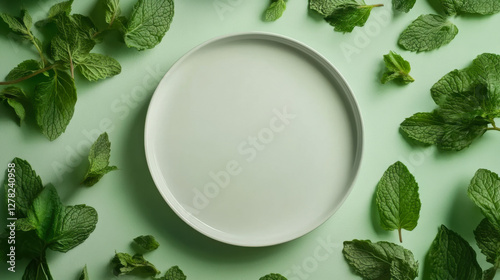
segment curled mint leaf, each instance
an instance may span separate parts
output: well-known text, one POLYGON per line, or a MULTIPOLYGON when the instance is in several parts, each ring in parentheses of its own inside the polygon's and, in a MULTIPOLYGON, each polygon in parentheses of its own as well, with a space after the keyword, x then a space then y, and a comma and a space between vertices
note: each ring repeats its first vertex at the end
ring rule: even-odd
POLYGON ((127 46, 141 50, 150 49, 159 44, 167 31, 168 31, 174 15, 174 0, 139 0, 134 6, 131 17, 128 21, 124 34, 124 39, 127 46))
POLYGON ((392 80, 398 80, 406 84, 414 82, 414 79, 409 75, 410 69, 411 71, 410 63, 402 58, 400 55, 392 51, 390 51, 388 55, 384 55, 384 61, 386 69, 382 76, 381 83, 385 83, 392 80))
POLYGON ((434 50, 451 42, 458 33, 458 29, 454 24, 447 20, 447 18, 440 15, 426 14, 428 15, 421 15, 408 26, 400 35, 398 42, 398 44, 407 50, 417 52, 434 50))
POLYGON ((351 268, 359 275, 368 280, 395 279, 415 279, 418 275, 418 263, 411 252, 401 246, 388 242, 383 241, 374 243, 368 240, 353 240, 344 242, 343 254, 351 268), (411 278, 396 278, 402 275, 406 275, 411 278))
POLYGON ((450 16, 458 14, 478 14, 485 15, 494 14, 500 12, 500 2, 496 0, 475 0, 477 1, 471 0, 441 0, 442 5, 446 14, 450 16))
POLYGON ((115 21, 115 20, 119 18, 121 14, 121 10, 119 4, 119 0, 104 0, 105 20, 111 27, 115 21))
POLYGON ((432 244, 429 252, 430 268, 430 275, 429 279, 434 280, 450 279, 465 280, 482 280, 482 271, 476 259, 476 253, 466 240, 464 240, 461 236, 442 225, 439 230, 437 235, 432 244))
POLYGON ((98 138, 93 144, 90 149, 89 157, 88 157, 90 164, 87 172, 82 183, 87 186, 92 186, 98 182, 103 176, 109 172, 117 169, 117 166, 109 166, 109 161, 111 149, 111 144, 107 133, 102 133, 98 138))
POLYGON ((51 71, 50 77, 45 81, 38 84, 35 88, 35 100, 34 104, 36 112, 36 120, 38 125, 42 130, 43 134, 47 136, 50 140, 54 140, 64 132, 72 117, 74 112, 74 108, 77 100, 76 90, 73 78, 67 73, 58 69, 57 71, 51 71))
POLYGON ((381 220, 381 226, 386 230, 398 230, 400 242, 402 241, 401 229, 412 230, 417 226, 421 204, 418 191, 418 185, 414 177, 403 163, 398 161, 389 167, 385 172, 377 185, 376 198, 376 202, 381 220))
POLYGON ((159 247, 159 243, 156 240, 152 235, 142 235, 133 239, 134 243, 140 247, 140 249, 146 252, 150 252, 155 250, 159 247))
POLYGON ((5 101, 9 107, 13 109, 16 115, 19 119, 19 125, 24 121, 26 115, 26 111, 23 103, 27 101, 26 95, 22 89, 17 87, 8 87, 3 89, 0 93, 0 101, 5 101))
POLYGON ((113 272, 115 276, 126 275, 132 275, 146 277, 153 277, 160 273, 153 264, 144 259, 143 255, 137 254, 132 256, 126 253, 116 253, 114 257, 111 262, 113 267, 113 272))
POLYGON ((286 4, 285 0, 270 0, 272 1, 268 8, 266 10, 264 16, 264 20, 268 22, 273 21, 275 21, 281 17, 283 13, 286 9, 286 4))

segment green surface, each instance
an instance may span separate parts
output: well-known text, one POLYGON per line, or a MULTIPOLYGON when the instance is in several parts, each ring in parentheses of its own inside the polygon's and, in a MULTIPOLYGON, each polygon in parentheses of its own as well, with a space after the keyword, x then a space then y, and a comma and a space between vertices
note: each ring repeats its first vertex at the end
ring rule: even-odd
MULTIPOLYGON (((467 186, 478 168, 484 168, 500 173, 499 154, 500 132, 487 133, 468 148, 459 152, 438 152, 435 147, 424 148, 410 145, 399 133, 399 123, 416 112, 428 112, 436 108, 430 94, 430 87, 449 71, 467 67, 477 55, 485 52, 500 53, 500 15, 484 16, 465 16, 449 18, 461 31, 451 43, 431 52, 417 53, 405 51, 397 45, 399 33, 421 14, 437 13, 428 1, 418 1, 408 14, 392 13, 390 2, 373 10, 365 26, 347 34, 336 32, 318 15, 309 11, 307 1, 289 1, 282 17, 271 24, 261 20, 269 1, 221 0, 175 1, 175 15, 169 31, 160 44, 153 49, 140 52, 127 48, 116 34, 109 36, 94 51, 116 58, 122 66, 122 74, 102 81, 88 83, 83 76, 77 77, 78 100, 73 118, 63 135, 51 142, 37 129, 32 115, 19 127, 16 115, 5 106, 0 107, 0 169, 4 170, 14 157, 26 159, 46 183, 52 183, 57 189, 64 205, 85 203, 95 208, 99 214, 97 228, 83 244, 66 253, 48 252, 47 257, 54 280, 76 280, 86 264, 91 280, 115 279, 109 264, 115 252, 131 252, 130 242, 135 236, 152 234, 162 246, 147 256, 162 272, 177 264, 191 280, 257 279, 272 272, 287 275, 289 280, 308 279, 362 279, 352 273, 342 255, 342 243, 347 240, 366 239, 398 243, 397 233, 383 231, 380 225, 374 198, 376 184, 388 166, 398 160, 406 164, 418 182, 422 206, 418 225, 412 232, 405 232, 404 247, 411 250, 421 265, 419 279, 425 279, 425 257, 441 223, 463 236, 478 253, 479 263, 484 270, 489 266, 475 243, 473 231, 483 218, 480 211, 467 196, 467 186), (262 248, 244 248, 223 244, 201 235, 179 219, 162 199, 149 174, 144 153, 143 129, 149 100, 159 81, 176 60, 193 47, 213 37, 247 31, 267 31, 292 37, 316 49, 336 66, 351 86, 359 104, 364 123, 365 143, 362 165, 351 193, 338 212, 319 228, 299 239, 280 245, 262 248), (108 132, 112 144, 111 163, 120 169, 108 174, 91 189, 79 184, 86 172, 88 151, 93 140, 104 131, 108 132), (393 83, 382 85, 380 79, 384 69, 382 55, 394 50, 411 62, 414 83, 404 86, 393 83)), ((12 38, 5 23, 0 23, 1 77, 25 59, 37 58, 37 52, 12 38)), ((21 1, 24 8, 29 10, 35 22, 45 17, 54 0, 21 1)), ((96 1, 76 0, 72 12, 92 15, 97 14, 96 1)), ((15 273, 9 272, 5 264, 0 265, 0 280, 20 279, 26 262, 18 261, 15 273)), ((0 11, 19 15, 19 1, 1 1, 0 11)), ((129 14, 135 1, 121 1, 123 14, 129 14)), ((0 221, 6 221, 6 212, 0 210, 0 221)))

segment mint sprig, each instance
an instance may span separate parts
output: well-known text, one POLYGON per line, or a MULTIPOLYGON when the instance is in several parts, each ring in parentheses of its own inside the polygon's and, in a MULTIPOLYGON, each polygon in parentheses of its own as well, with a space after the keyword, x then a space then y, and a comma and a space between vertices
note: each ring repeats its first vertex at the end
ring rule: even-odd
POLYGON ((82 184, 89 187, 94 185, 106 174, 118 168, 115 166, 110 166, 109 162, 111 150, 111 144, 109 140, 108 134, 106 132, 101 134, 91 146, 88 158, 89 162, 89 167, 83 180, 82 184))
POLYGON ((389 52, 389 53, 383 56, 384 61, 386 69, 381 79, 381 83, 385 84, 385 83, 389 81, 396 80, 406 84, 416 81, 408 74, 411 70, 410 63, 404 59, 398 54, 392 51, 389 52))

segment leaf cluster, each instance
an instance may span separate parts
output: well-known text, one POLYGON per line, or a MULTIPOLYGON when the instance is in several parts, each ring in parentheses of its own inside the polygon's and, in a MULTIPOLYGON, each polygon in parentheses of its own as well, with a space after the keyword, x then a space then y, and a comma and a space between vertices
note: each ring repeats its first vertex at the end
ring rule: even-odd
POLYGON ((405 136, 420 143, 436 145, 439 149, 457 151, 468 147, 473 141, 481 136, 488 130, 500 130, 495 124, 494 119, 500 117, 500 73, 497 66, 500 62, 500 55, 484 53, 473 60, 472 65, 464 69, 451 71, 434 84, 430 91, 434 101, 439 107, 432 112, 426 113, 417 113, 403 121, 400 126, 401 130, 405 136))
POLYGON ((102 42, 103 34, 111 30, 118 30, 122 35, 126 45, 140 50, 150 49, 159 44, 168 30, 174 14, 174 7, 173 0, 138 0, 129 18, 122 16, 118 0, 102 0, 105 20, 108 25, 103 29, 99 30, 90 17, 84 15, 71 13, 73 0, 56 3, 50 8, 47 18, 38 22, 36 26, 42 29, 54 27, 57 32, 51 37, 47 39, 48 44, 44 44, 32 33, 33 21, 27 10, 21 10, 21 16, 17 17, 4 13, 0 13, 0 18, 8 25, 11 30, 22 38, 32 43, 39 56, 39 60, 31 59, 24 60, 8 73, 5 83, 1 81, 0 85, 10 85, 19 83, 36 76, 41 77, 34 88, 34 92, 21 95, 22 90, 17 87, 9 87, 3 90, 0 96, 0 101, 5 101, 14 111, 22 123, 25 117, 28 105, 32 104, 37 125, 48 139, 53 140, 59 137, 66 129, 74 113, 77 96, 77 90, 75 84, 75 72, 79 72, 84 78, 90 81, 97 81, 117 75, 121 72, 121 65, 113 58, 103 54, 92 52, 96 45, 102 42))
MULTIPOLYGON (((23 279, 27 280, 34 279, 53 280, 46 258, 46 250, 51 250, 65 253, 83 243, 95 229, 99 217, 95 209, 84 204, 71 206, 63 205, 54 186, 50 184, 44 186, 41 179, 32 168, 28 162, 16 157, 12 162, 15 166, 14 172, 16 181, 15 185, 16 221, 16 257, 20 259, 24 258, 28 259, 29 263, 24 272, 23 279)), ((8 203, 12 196, 10 191, 9 180, 4 181, 5 196, 8 203)), ((0 237, 2 246, 8 244, 7 235, 0 237)), ((9 248, 0 249, 8 252, 9 248)), ((3 257, 7 254, 2 252, 3 257)))

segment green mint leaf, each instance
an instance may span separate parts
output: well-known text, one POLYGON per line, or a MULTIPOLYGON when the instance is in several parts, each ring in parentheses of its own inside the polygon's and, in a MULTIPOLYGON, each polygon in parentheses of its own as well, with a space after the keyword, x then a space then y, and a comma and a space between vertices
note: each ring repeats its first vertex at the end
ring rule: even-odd
POLYGON ((458 14, 478 14, 485 15, 494 14, 500 12, 500 2, 496 0, 467 0, 463 1, 453 0, 441 0, 442 5, 446 14, 450 16, 458 14))
POLYGON ((27 217, 34 228, 39 238, 49 244, 54 239, 55 231, 60 216, 64 209, 56 190, 53 186, 49 184, 42 191, 33 201, 33 203, 28 213, 27 217))
MULTIPOLYGON (((12 169, 13 173, 15 176, 15 190, 16 210, 17 218, 22 218, 27 216, 28 211, 36 197, 43 191, 43 185, 41 180, 28 162, 19 158, 14 158, 11 163, 15 165, 12 169)), ((4 183, 5 197, 9 198, 9 177, 6 175, 4 183)), ((6 173, 7 175, 9 170, 8 169, 6 173)))
POLYGON ((46 247, 45 242, 40 239, 34 230, 29 231, 16 231, 16 257, 19 259, 25 258, 28 259, 38 258, 45 253, 46 247))
POLYGON ((266 275, 260 278, 259 280, 287 280, 287 278, 279 274, 272 273, 267 275, 266 275))
POLYGON ((51 75, 48 80, 37 85, 35 89, 35 102, 36 118, 38 126, 42 129, 43 134, 47 136, 51 140, 53 140, 60 136, 65 130, 73 115, 77 97, 74 81, 69 74, 63 71, 51 71, 51 75))
POLYGON ((87 266, 85 265, 80 275, 79 280, 90 280, 87 269, 87 266))
POLYGON ((154 278, 154 280, 186 280, 187 278, 184 274, 182 270, 177 266, 172 266, 174 267, 169 268, 165 274, 165 275, 159 278, 154 278))
POLYGON ((160 273, 153 264, 144 259, 143 255, 137 254, 132 256, 126 253, 116 253, 114 257, 111 262, 113 267, 113 272, 115 276, 126 275, 133 275, 145 277, 153 277, 160 273))
POLYGON ((395 270, 399 267, 404 267, 412 271, 411 273, 401 272, 405 275, 418 275, 418 263, 411 252, 401 246, 391 243, 383 241, 374 243, 368 240, 354 240, 344 242, 343 254, 351 268, 359 275, 368 280, 399 279, 397 278, 392 278, 391 269, 395 274, 395 270), (397 262, 396 265, 392 263, 397 262))
POLYGON ((476 242, 482 253, 482 254, 486 256, 486 261, 496 266, 500 266, 500 231, 491 224, 488 219, 484 218, 480 223, 474 231, 476 242))
POLYGON ((286 4, 285 0, 272 0, 272 2, 270 5, 266 10, 264 16, 264 20, 268 22, 273 21, 275 21, 281 17, 283 13, 286 9, 286 4))
POLYGON ((124 35, 124 39, 127 46, 141 50, 150 49, 159 44, 167 31, 168 31, 174 15, 174 0, 139 0, 134 6, 132 14, 128 23, 124 35))
POLYGON ((418 52, 425 51, 431 51, 447 44, 452 41, 458 32, 458 28, 444 17, 439 15, 427 14, 429 15, 421 15, 408 26, 400 35, 398 43, 406 50, 418 52))
POLYGON ((495 173, 485 169, 478 169, 470 183, 468 189, 468 195, 473 202, 479 207, 484 215, 497 230, 500 230, 500 212, 497 210, 500 209, 500 177, 495 173))
POLYGON ((418 185, 414 177, 409 171, 407 167, 402 163, 398 161, 389 167, 385 172, 377 185, 376 198, 376 202, 381 220, 381 226, 386 230, 393 230, 397 229, 399 233, 400 242, 402 242, 401 229, 412 230, 417 226, 421 204, 418 191, 418 185))
POLYGON ((21 17, 15 17, 5 13, 0 13, 0 17, 9 27, 12 31, 28 39, 32 36, 30 29, 32 25, 32 21, 30 16, 28 12, 26 10, 22 10, 22 14, 21 17))
POLYGON ((121 10, 119 6, 119 0, 104 0, 105 20, 110 26, 112 26, 115 20, 118 19, 121 14, 121 10))
POLYGON ((74 78, 73 70, 78 62, 84 60, 89 54, 95 45, 95 41, 91 38, 91 34, 94 29, 93 23, 87 17, 76 15, 71 16, 61 13, 55 19, 58 32, 57 35, 52 38, 51 43, 51 52, 53 60, 64 62, 71 72, 74 78))
POLYGON ((500 55, 487 53, 483 53, 474 59, 471 66, 460 70, 454 70, 442 77, 439 81, 435 83, 431 89, 431 94, 436 104, 441 105, 446 103, 449 95, 461 92, 472 92, 477 85, 486 85, 491 100, 487 104, 495 104, 491 114, 500 114, 500 85, 500 69, 498 66, 500 63, 500 55))
POLYGON ((152 235, 142 235, 133 239, 134 243, 143 251, 146 252, 150 252, 155 250, 159 247, 159 243, 156 240, 152 235))
POLYGON ((483 280, 492 280, 494 279, 496 275, 497 269, 496 267, 493 267, 488 269, 483 272, 483 280))
POLYGON ((93 53, 91 53, 79 61, 76 68, 79 69, 83 76, 90 81, 96 81, 100 79, 104 79, 119 74, 121 71, 121 65, 115 59, 105 55, 93 53))
POLYGON ((413 7, 416 1, 417 0, 392 0, 392 6, 395 11, 403 12, 408 13, 413 7))
POLYGON ((50 272, 46 259, 45 255, 44 255, 40 258, 35 258, 31 260, 31 261, 26 268, 22 280, 53 280, 53 278, 50 272))
POLYGON ((7 82, 8 81, 17 80, 17 79, 22 78, 34 73, 39 70, 43 68, 39 61, 34 60, 30 59, 32 60, 26 60, 20 63, 20 64, 10 71, 6 77, 7 82))
POLYGON ((372 8, 376 7, 381 5, 366 5, 363 0, 358 3, 354 4, 349 0, 345 3, 335 6, 331 14, 326 17, 325 19, 330 25, 334 26, 334 30, 340 32, 346 33, 347 32, 352 32, 355 26, 361 27, 365 24, 371 12, 372 8))
POLYGON ((462 280, 481 280, 482 275, 482 271, 476 259, 476 253, 466 240, 464 240, 461 236, 442 225, 439 230, 437 235, 432 244, 429 252, 430 274, 430 279, 433 280, 453 279, 462 280))
POLYGON ((26 100, 26 95, 22 89, 17 87, 7 87, 0 92, 0 101, 4 100, 14 111, 16 115, 19 119, 19 124, 20 124, 24 121, 26 113, 25 108, 23 104, 26 100))
POLYGON ((324 17, 328 17, 329 16, 333 13, 337 6, 347 4, 352 4, 354 5, 359 4, 354 0, 310 0, 309 3, 309 8, 317 12, 324 17))
POLYGON ((108 137, 108 133, 102 133, 98 138, 91 147, 88 159, 89 159, 90 165, 88 170, 83 180, 83 184, 87 186, 92 186, 98 182, 103 176, 109 172, 117 169, 117 166, 109 166, 109 161, 111 149, 111 144, 108 137))
POLYGON ((66 252, 74 248, 84 242, 95 229, 98 219, 98 215, 95 209, 89 206, 83 205, 76 205, 74 206, 66 206, 57 218, 58 222, 54 228, 54 235, 50 243, 49 248, 56 251, 62 252, 66 252))
POLYGON ((61 14, 69 15, 71 13, 72 9, 73 0, 68 0, 70 1, 66 1, 55 4, 49 9, 48 17, 51 18, 53 18, 61 14))
POLYGON ((409 75, 410 69, 411 71, 410 63, 402 58, 400 55, 392 51, 390 51, 388 55, 384 55, 384 61, 386 69, 382 76, 381 83, 385 83, 392 80, 398 80, 406 84, 413 82, 415 80, 409 75))

